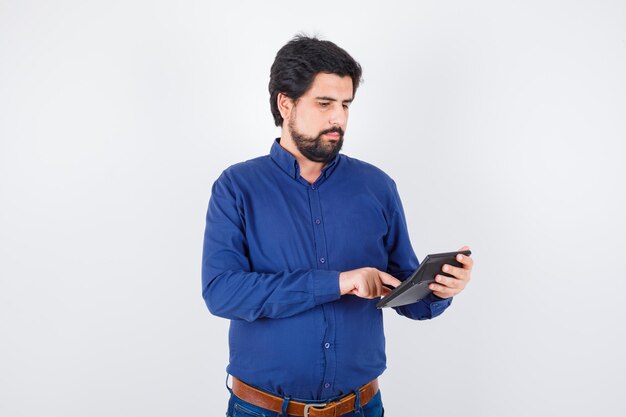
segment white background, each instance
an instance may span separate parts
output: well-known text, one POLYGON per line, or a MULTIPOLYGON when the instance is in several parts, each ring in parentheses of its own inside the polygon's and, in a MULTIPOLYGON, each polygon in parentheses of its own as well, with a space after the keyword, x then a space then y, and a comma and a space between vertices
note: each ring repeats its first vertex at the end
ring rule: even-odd
POLYGON ((470 244, 477 260, 472 283, 444 315, 430 322, 416 322, 385 312, 389 368, 380 380, 388 416, 624 416, 626 384, 625 293, 624 255, 626 248, 624 166, 626 131, 626 4, 622 1, 518 1, 318 2, 2 1, 0 12, 0 416, 219 416, 226 408, 227 321, 209 315, 201 297, 200 264, 204 217, 212 183, 228 165, 267 153, 279 130, 273 126, 268 101, 269 70, 278 49, 300 30, 334 41, 362 63, 365 80, 353 104, 343 152, 381 167, 398 182, 417 257, 470 244))

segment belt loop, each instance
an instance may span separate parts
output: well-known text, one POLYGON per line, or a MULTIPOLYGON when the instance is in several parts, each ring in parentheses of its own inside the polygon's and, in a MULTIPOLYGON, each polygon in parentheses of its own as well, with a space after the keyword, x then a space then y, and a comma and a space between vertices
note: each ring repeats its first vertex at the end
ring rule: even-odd
POLYGON ((287 411, 288 405, 290 401, 290 397, 289 396, 285 396, 283 401, 281 415, 281 417, 289 417, 287 413, 287 411))
POLYGON ((361 415, 360 395, 360 391, 358 387, 355 391, 355 395, 356 395, 354 408, 355 412, 355 415, 361 415))
POLYGON ((230 375, 227 373, 225 384, 227 389, 231 395, 232 397, 233 393, 233 389, 228 386, 228 379, 230 375))

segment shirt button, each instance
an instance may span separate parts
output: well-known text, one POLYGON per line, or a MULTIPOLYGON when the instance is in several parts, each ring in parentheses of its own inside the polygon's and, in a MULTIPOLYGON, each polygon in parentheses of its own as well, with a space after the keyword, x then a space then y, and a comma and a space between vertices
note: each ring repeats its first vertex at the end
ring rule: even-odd
POLYGON ((321 257, 323 258, 319 258, 321 259, 319 260, 322 264, 325 263, 326 259, 325 261, 325 258, 321 257))
POLYGON ((315 185, 311 185, 312 190, 315 190, 316 189, 315 185))
POLYGON ((322 221, 318 218, 319 219, 315 219, 315 223, 319 225, 321 222, 322 221))
POLYGON ((331 387, 330 386, 330 383, 325 383, 324 387, 327 388, 331 387))
POLYGON ((330 343, 325 343, 324 347, 327 349, 331 348, 330 347, 330 343))

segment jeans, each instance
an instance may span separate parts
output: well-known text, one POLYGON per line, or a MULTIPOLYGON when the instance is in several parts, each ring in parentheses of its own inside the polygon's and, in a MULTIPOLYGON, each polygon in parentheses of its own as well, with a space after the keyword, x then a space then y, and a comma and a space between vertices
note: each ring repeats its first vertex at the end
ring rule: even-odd
MULTIPOLYGON (((226 417, 281 417, 281 413, 278 413, 261 408, 246 402, 231 394, 226 417)), ((367 404, 362 407, 360 411, 354 411, 343 415, 342 417, 384 417, 384 411, 380 390, 367 404)))

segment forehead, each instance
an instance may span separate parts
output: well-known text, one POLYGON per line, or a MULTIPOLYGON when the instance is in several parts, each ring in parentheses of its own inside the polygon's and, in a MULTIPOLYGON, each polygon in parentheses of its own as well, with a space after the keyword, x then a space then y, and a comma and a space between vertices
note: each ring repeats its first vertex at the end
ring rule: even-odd
POLYGON ((347 100, 351 100, 353 97, 352 80, 350 76, 340 76, 336 74, 318 73, 315 77, 308 91, 304 95, 312 98, 319 97, 331 97, 340 101, 347 100))

